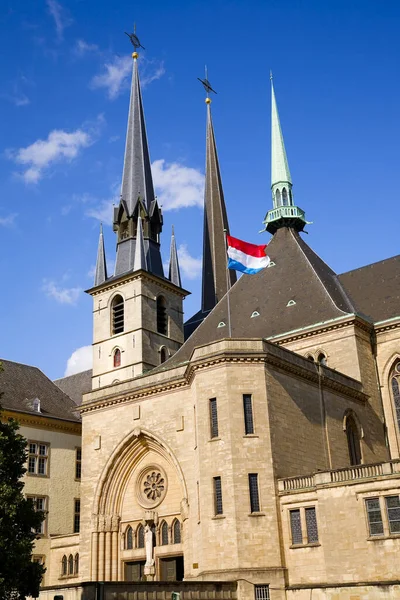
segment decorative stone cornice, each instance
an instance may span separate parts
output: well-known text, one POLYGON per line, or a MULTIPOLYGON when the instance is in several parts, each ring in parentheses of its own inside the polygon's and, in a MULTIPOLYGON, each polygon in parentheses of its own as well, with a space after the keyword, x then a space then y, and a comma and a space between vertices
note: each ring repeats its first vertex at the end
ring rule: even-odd
MULTIPOLYGON (((324 387, 361 402, 365 402, 368 396, 363 392, 361 383, 347 376, 326 367, 316 365, 307 359, 284 348, 263 340, 234 340, 230 339, 216 342, 200 349, 202 354, 197 359, 196 350, 184 373, 177 378, 157 383, 151 381, 153 375, 149 374, 149 381, 130 393, 125 391, 84 403, 79 409, 82 414, 120 404, 135 401, 187 387, 191 384, 197 371, 229 364, 238 364, 269 365, 318 385, 322 382, 324 387), (204 354, 206 348, 210 349, 208 354, 204 354), (253 348, 249 347, 253 342, 253 348)), ((173 377, 173 369, 170 373, 173 377)))
POLYGON ((182 288, 180 288, 167 280, 162 279, 144 270, 139 270, 132 273, 107 281, 100 286, 94 287, 85 291, 94 297, 106 291, 109 291, 118 288, 123 284, 138 280, 146 279, 157 284, 160 287, 171 292, 171 291, 177 295, 183 298, 190 294, 190 292, 182 288))
POLYGON ((4 408, 2 413, 5 418, 12 418, 18 421, 19 424, 25 426, 42 429, 48 429, 80 435, 81 433, 82 426, 80 422, 71 421, 39 415, 20 412, 11 410, 4 408))
POLYGON ((280 345, 284 345, 291 342, 312 337, 332 331, 354 326, 368 333, 370 333, 373 328, 373 324, 365 320, 361 317, 357 315, 349 315, 349 316, 319 324, 312 325, 301 329, 287 332, 266 339, 280 345))
POLYGON ((375 333, 380 334, 390 330, 392 330, 400 328, 400 316, 399 318, 393 319, 379 323, 375 324, 375 333))

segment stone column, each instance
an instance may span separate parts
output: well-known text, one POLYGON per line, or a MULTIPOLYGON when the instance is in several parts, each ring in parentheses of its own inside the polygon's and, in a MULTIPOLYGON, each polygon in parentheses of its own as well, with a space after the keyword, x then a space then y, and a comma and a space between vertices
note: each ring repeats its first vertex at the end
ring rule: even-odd
POLYGON ((120 519, 118 515, 112 515, 112 522, 111 527, 112 531, 111 550, 112 558, 111 581, 118 581, 118 577, 119 553, 118 543, 119 535, 119 525, 120 519))
POLYGON ((91 562, 91 580, 93 581, 97 581, 98 575, 98 535, 99 535, 97 531, 92 532, 92 539, 91 562))

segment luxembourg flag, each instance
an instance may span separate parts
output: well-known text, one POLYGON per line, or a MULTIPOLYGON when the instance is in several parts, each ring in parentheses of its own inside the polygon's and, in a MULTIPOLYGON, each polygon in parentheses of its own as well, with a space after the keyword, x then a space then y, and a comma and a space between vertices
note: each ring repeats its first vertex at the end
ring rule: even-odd
POLYGON ((245 242, 231 236, 227 236, 227 240, 228 248, 227 252, 229 257, 228 264, 228 268, 248 274, 255 274, 268 266, 270 259, 266 254, 267 245, 257 245, 245 242))

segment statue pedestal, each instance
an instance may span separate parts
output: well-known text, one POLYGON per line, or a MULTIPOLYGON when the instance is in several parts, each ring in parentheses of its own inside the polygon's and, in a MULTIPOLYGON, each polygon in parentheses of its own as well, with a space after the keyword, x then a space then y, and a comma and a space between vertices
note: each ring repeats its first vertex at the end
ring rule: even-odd
POLYGON ((154 565, 152 566, 145 566, 144 569, 144 575, 146 576, 146 580, 149 581, 154 581, 155 573, 155 567, 154 565))

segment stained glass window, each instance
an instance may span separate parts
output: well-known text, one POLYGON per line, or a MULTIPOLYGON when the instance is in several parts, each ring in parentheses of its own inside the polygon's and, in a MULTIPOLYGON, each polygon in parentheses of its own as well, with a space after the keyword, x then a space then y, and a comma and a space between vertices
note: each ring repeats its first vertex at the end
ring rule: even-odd
POLYGON ((303 542, 302 531, 301 526, 301 522, 300 509, 290 510, 290 521, 291 531, 292 545, 302 544, 303 542))
POLYGON ((391 534, 396 534, 400 533, 400 498, 397 494, 396 496, 391 496, 385 497, 387 513, 388 514, 389 528, 391 534))
POLYGON ((307 537, 308 543, 318 542, 318 531, 316 515, 316 511, 315 507, 309 507, 305 509, 306 526, 307 532, 307 537))
POLYGON ((369 498, 365 500, 367 512, 368 521, 369 529, 370 536, 383 535, 384 532, 381 512, 379 498, 369 498))
POLYGON ((164 521, 161 527, 161 544, 164 545, 168 545, 168 524, 164 521))

